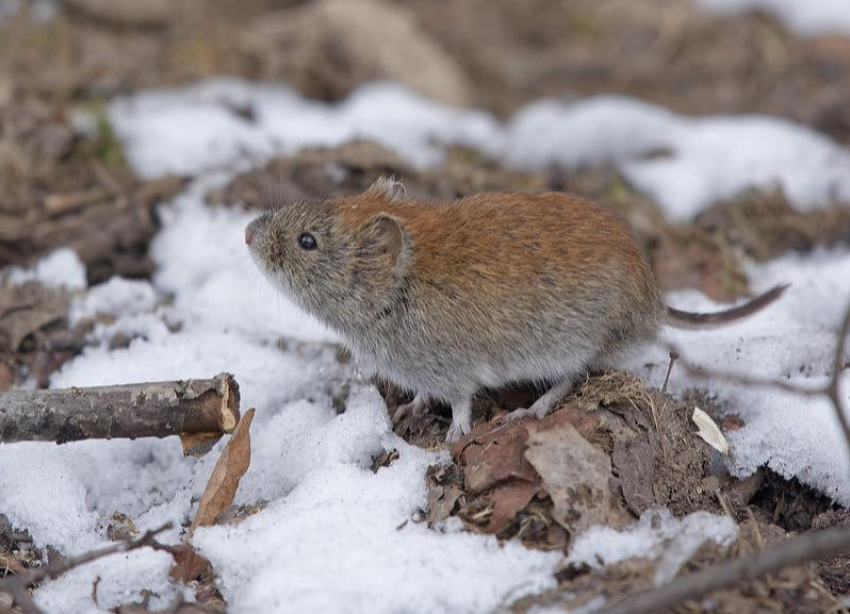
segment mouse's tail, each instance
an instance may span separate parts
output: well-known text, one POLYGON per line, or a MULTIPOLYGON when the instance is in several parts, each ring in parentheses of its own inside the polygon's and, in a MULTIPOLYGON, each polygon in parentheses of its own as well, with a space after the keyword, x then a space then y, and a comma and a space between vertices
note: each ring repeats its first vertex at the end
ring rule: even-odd
POLYGON ((781 284, 756 297, 741 305, 723 311, 707 313, 696 313, 683 311, 667 306, 667 312, 668 323, 673 326, 687 328, 726 324, 750 316, 776 301, 791 284, 781 284))

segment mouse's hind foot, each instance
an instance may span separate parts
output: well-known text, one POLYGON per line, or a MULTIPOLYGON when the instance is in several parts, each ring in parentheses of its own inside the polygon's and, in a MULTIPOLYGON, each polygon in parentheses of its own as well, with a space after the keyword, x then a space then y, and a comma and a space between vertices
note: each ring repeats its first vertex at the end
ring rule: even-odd
POLYGON ((508 420, 516 420, 528 417, 531 417, 539 419, 544 417, 550 413, 564 397, 568 395, 572 389, 574 380, 571 378, 561 381, 553 386, 528 408, 522 408, 512 411, 507 417, 508 420))

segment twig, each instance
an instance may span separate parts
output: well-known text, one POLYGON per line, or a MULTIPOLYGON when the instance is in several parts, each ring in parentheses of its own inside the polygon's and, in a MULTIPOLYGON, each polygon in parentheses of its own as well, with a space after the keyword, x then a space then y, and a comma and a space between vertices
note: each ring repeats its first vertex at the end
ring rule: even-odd
POLYGON ((822 396, 826 394, 826 387, 807 388, 793 384, 783 380, 752 376, 711 369, 697 365, 691 362, 672 344, 665 345, 669 351, 678 355, 677 362, 686 372, 693 377, 706 380, 712 379, 749 387, 764 388, 774 388, 802 396, 822 396))
POLYGON ((838 336, 833 362, 833 375, 829 384, 826 389, 826 393, 832 403, 837 416, 843 430, 845 439, 850 449, 850 422, 847 415, 847 408, 844 407, 844 402, 841 396, 841 379, 844 368, 844 346, 850 334, 850 305, 848 305, 838 336))
POLYGON ((669 353, 670 360, 668 366, 663 385, 661 389, 662 393, 666 393, 669 380, 675 362, 679 357, 678 352, 671 350, 669 353))
POLYGON ((698 598, 711 591, 735 586, 743 582, 755 580, 767 574, 789 567, 813 561, 831 558, 850 551, 850 527, 835 527, 824 531, 813 532, 791 539, 780 545, 743 558, 710 567, 701 571, 677 579, 657 589, 637 594, 608 607, 597 610, 597 614, 656 614, 667 611, 685 600, 698 598))
MULTIPOLYGON (((34 603, 27 591, 28 587, 44 580, 57 578, 70 570, 113 554, 149 547, 159 550, 171 551, 168 547, 161 544, 155 540, 156 536, 172 527, 170 522, 158 528, 148 531, 139 538, 88 552, 78 556, 59 560, 42 567, 30 569, 22 574, 0 580, 0 591, 9 593, 13 596, 14 602, 25 614, 44 614, 34 603)), ((0 607, 0 614, 13 614, 12 608, 0 607)))
POLYGON ((235 380, 227 373, 212 379, 146 383, 103 387, 48 390, 15 390, 0 395, 0 443, 23 441, 53 441, 58 443, 93 438, 121 438, 160 437, 191 433, 227 433, 232 431, 239 419, 239 391, 235 380))

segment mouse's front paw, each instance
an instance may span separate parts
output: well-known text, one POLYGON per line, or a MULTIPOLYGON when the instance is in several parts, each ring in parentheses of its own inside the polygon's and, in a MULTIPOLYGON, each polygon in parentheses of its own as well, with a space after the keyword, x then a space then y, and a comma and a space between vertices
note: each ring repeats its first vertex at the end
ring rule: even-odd
POLYGON ((397 425, 407 418, 420 418, 426 414, 428 410, 428 400, 423 394, 417 394, 411 402, 399 406, 394 413, 392 419, 394 425, 397 425))

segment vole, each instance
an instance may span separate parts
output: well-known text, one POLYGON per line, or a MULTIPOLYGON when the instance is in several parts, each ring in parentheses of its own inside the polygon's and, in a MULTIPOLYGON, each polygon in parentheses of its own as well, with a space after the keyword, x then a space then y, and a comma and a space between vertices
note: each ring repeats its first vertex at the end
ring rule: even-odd
POLYGON ((711 314, 683 312, 666 306, 646 259, 623 222, 600 205, 563 193, 481 193, 450 203, 432 204, 406 198, 396 182, 382 178, 359 196, 280 204, 248 224, 244 238, 257 265, 277 288, 341 335, 363 367, 416 394, 412 402, 399 408, 394 419, 425 410, 430 399, 451 403, 452 420, 447 439, 453 442, 471 430, 471 400, 478 389, 523 381, 556 383, 529 408, 514 411, 511 417, 545 415, 569 392, 577 376, 606 367, 625 350, 654 337, 664 323, 695 325, 727 322, 750 315, 778 298, 785 288, 780 285, 741 306, 711 314))

